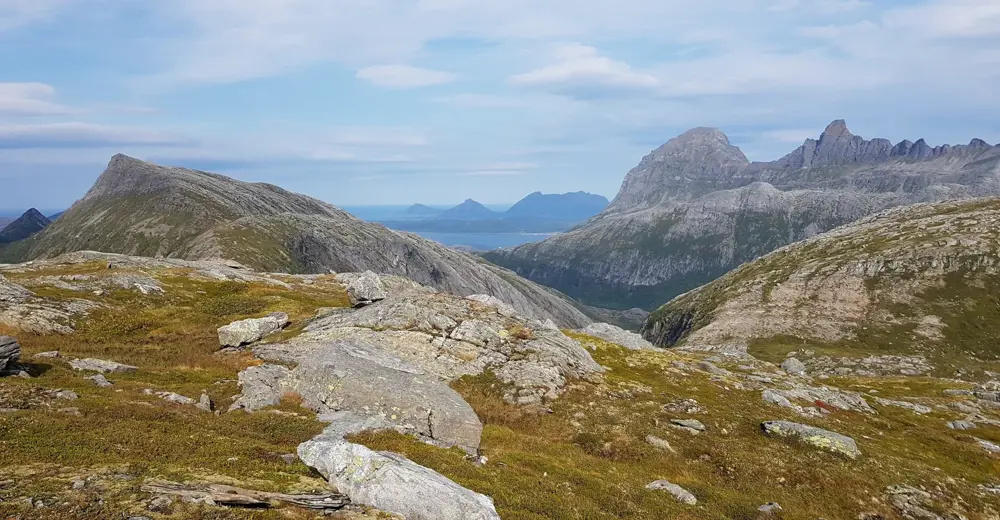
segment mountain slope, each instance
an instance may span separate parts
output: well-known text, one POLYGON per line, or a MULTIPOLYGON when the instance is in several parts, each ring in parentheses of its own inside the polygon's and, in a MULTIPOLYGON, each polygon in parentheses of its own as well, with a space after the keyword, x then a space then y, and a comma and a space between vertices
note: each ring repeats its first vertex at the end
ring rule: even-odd
POLYGON ((51 220, 34 208, 31 208, 20 217, 7 225, 0 230, 0 244, 8 244, 26 239, 43 230, 51 224, 51 220))
POLYGON ((498 218, 500 214, 491 210, 480 203, 471 199, 468 199, 457 206, 444 211, 437 215, 437 218, 444 219, 487 219, 498 218))
POLYGON ((590 321, 561 295, 482 260, 410 234, 391 231, 380 225, 366 223, 329 204, 267 184, 246 183, 211 173, 155 165, 117 154, 89 192, 46 230, 25 242, 6 256, 16 259, 46 258, 73 251, 92 250, 150 257, 160 256, 189 259, 228 258, 261 270, 276 272, 317 273, 373 270, 379 272, 403 275, 426 285, 460 295, 482 293, 494 295, 532 318, 551 318, 563 326, 575 327, 590 321))
POLYGON ((543 194, 539 192, 535 192, 522 199, 503 214, 505 218, 523 217, 530 218, 537 218, 566 221, 583 221, 601 212, 610 203, 605 197, 584 192, 580 192, 560 194, 543 194))
POLYGON ((588 304, 616 308, 654 308, 675 296, 714 279, 737 266, 790 243, 810 237, 884 209, 919 202, 1000 194, 1000 149, 975 138, 969 145, 930 147, 922 140, 894 145, 883 139, 866 140, 849 132, 844 121, 833 121, 816 141, 811 139, 788 155, 774 162, 750 163, 720 130, 700 128, 684 133, 646 156, 626 177, 619 194, 606 210, 575 230, 540 242, 488 254, 486 258, 538 282, 558 289, 588 304))
POLYGON ((887 211, 777 251, 737 269, 715 281, 679 297, 652 313, 642 332, 648 339, 661 346, 683 345, 692 349, 744 350, 784 344, 834 352, 918 354, 956 364, 966 361, 1000 364, 1000 331, 993 325, 1000 317, 1000 198, 912 205, 887 211))

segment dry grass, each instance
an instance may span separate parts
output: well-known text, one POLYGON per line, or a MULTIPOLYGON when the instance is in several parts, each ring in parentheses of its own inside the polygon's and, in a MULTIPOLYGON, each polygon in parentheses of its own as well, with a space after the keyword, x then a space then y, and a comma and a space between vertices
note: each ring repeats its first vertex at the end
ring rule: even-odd
MULTIPOLYGON (((158 274, 166 292, 164 296, 142 296, 122 290, 97 297, 89 293, 72 293, 76 297, 89 297, 105 306, 77 324, 77 333, 68 336, 27 334, 7 328, 0 332, 16 335, 22 345, 24 361, 41 351, 60 350, 63 358, 38 360, 28 368, 39 376, 33 379, 5 378, 0 401, 44 389, 70 389, 80 395, 79 400, 37 402, 28 410, 0 415, 0 481, 15 482, 0 489, 0 517, 26 514, 25 504, 16 497, 62 496, 46 511, 30 509, 29 518, 109 519, 137 514, 138 485, 146 477, 188 478, 228 478, 266 490, 285 491, 304 484, 323 485, 304 464, 289 465, 279 458, 321 431, 324 426, 289 399, 276 412, 293 408, 297 413, 206 413, 189 406, 176 405, 143 393, 145 389, 169 391, 196 398, 205 390, 223 412, 238 391, 235 381, 237 372, 255 362, 251 354, 219 355, 216 328, 234 320, 278 311, 287 312, 297 325, 321 307, 345 306, 347 297, 339 287, 324 284, 287 289, 261 284, 196 281, 178 272, 158 274), (106 375, 115 385, 102 390, 69 367, 65 359, 84 357, 108 359, 140 367, 136 373, 106 375), (101 493, 104 505, 85 492, 68 492, 70 475, 99 473, 111 467, 126 467, 129 478, 121 487, 101 493), (56 469, 26 478, 11 478, 14 474, 39 465, 56 469), (77 408, 77 414, 58 411, 67 407, 77 408)), ((313 518, 301 512, 237 512, 206 508, 186 507, 179 510, 182 518, 244 519, 313 518)), ((102 267, 73 266, 72 274, 86 274, 102 267)))

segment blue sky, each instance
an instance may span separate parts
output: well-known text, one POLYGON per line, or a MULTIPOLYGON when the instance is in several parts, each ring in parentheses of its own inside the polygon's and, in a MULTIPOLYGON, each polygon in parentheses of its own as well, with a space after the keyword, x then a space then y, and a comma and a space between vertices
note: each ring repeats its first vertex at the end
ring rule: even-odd
POLYGON ((246 180, 270 182, 341 205, 459 202, 470 197, 488 203, 512 202, 529 193, 585 190, 614 197, 625 173, 648 151, 692 126, 720 126, 752 160, 772 160, 816 134, 832 119, 845 118, 854 133, 897 140, 925 137, 931 144, 964 143, 976 136, 996 144, 1000 139, 1000 6, 996 0, 703 0, 507 0, 499 3, 480 0, 0 0, 0 207, 65 207, 82 195, 117 151, 162 163, 212 170, 246 180))

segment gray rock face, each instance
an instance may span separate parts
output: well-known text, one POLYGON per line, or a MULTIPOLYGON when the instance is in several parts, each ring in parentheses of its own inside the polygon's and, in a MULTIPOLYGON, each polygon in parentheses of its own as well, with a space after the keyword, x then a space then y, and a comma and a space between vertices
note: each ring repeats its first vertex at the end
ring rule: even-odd
POLYGON ((716 129, 696 129, 679 136, 647 156, 627 174, 617 197, 606 210, 578 228, 543 241, 486 254, 486 258, 533 280, 555 288, 591 305, 654 308, 751 260, 779 248, 891 207, 919 202, 1000 194, 1000 148, 972 144, 932 148, 923 142, 894 147, 885 139, 866 140, 849 132, 843 121, 834 121, 817 140, 807 140, 801 147, 777 161, 753 164, 716 129))
POLYGON ((381 510, 402 515, 409 520, 440 520, 447 519, 480 520, 496 520, 500 519, 490 498, 464 488, 441 475, 396 454, 373 451, 363 446, 344 441, 343 434, 370 428, 371 424, 367 424, 363 423, 346 427, 342 424, 335 423, 322 435, 299 446, 297 455, 307 465, 314 468, 327 478, 332 486, 348 496, 352 502, 369 505, 381 510))
POLYGON ((98 250, 130 255, 201 260, 231 258, 260 271, 318 273, 367 271, 404 276, 416 282, 457 295, 490 294, 513 306, 523 315, 536 319, 550 318, 563 327, 579 328, 591 321, 561 295, 475 257, 412 234, 393 231, 376 224, 366 223, 329 204, 267 184, 245 183, 219 175, 187 169, 163 167, 116 154, 91 190, 59 219, 31 240, 30 248, 13 261, 52 257, 73 251, 98 250))
POLYGON ((645 340, 641 335, 627 331, 619 327, 605 323, 594 323, 579 331, 581 332, 627 348, 633 350, 641 350, 654 348, 652 344, 645 340))
POLYGON ((781 368, 790 374, 795 375, 801 375, 805 374, 806 370, 806 365, 798 359, 794 358, 788 358, 781 364, 781 368))
POLYGON ((677 485, 665 480, 657 480, 647 485, 645 489, 654 490, 660 490, 665 491, 672 495, 677 501, 683 504, 692 506, 697 504, 697 499, 692 493, 677 485))
POLYGON ((86 359, 76 359, 68 362, 73 369, 81 371, 89 371, 103 373, 125 373, 137 371, 137 367, 123 364, 112 361, 90 358, 86 359))
POLYGON ((21 352, 20 346, 14 338, 7 336, 0 336, 0 372, 14 365, 19 360, 21 352))
POLYGON ((288 314, 282 313, 273 313, 262 318, 245 319, 231 323, 218 329, 219 341, 223 347, 239 347, 256 342, 271 334, 279 331, 289 324, 288 314))
POLYGON ((767 436, 786 438, 794 438, 806 444, 822 450, 846 456, 852 459, 859 457, 861 453, 853 439, 841 434, 815 427, 786 421, 770 421, 762 423, 761 428, 767 436))
POLYGON ((261 353, 264 357, 299 363, 294 370, 275 365, 248 368, 238 376, 244 393, 232 406, 252 411, 278 403, 285 394, 294 392, 302 397, 303 405, 322 414, 345 410, 361 415, 375 417, 404 433, 412 434, 440 445, 461 447, 473 453, 478 450, 482 426, 474 411, 460 396, 437 377, 384 352, 377 346, 357 341, 340 340, 322 343, 300 343, 293 346, 277 346, 261 353))
POLYGON ((346 288, 348 296, 352 306, 359 307, 383 300, 388 297, 388 293, 379 276, 375 273, 370 271, 366 271, 349 283, 346 288))
MULTIPOLYGON (((477 375, 489 370, 513 387, 505 398, 512 403, 533 404, 557 397, 570 379, 594 380, 604 371, 580 344, 559 331, 546 328, 522 317, 505 315, 504 309, 441 293, 413 290, 393 294, 390 298, 362 308, 335 311, 310 323, 303 334, 291 343, 320 343, 347 341, 378 345, 380 350, 445 381, 451 381, 465 375, 477 375)), ((266 348, 258 351, 267 357, 266 348)))

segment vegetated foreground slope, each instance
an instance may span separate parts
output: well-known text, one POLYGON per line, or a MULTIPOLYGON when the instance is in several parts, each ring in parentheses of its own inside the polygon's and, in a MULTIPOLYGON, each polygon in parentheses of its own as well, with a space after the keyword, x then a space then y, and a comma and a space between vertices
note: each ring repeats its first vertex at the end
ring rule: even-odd
POLYGON ((975 138, 968 145, 931 147, 922 141, 893 144, 884 139, 866 140, 849 132, 844 121, 833 121, 817 140, 809 139, 796 150, 775 162, 753 163, 718 130, 701 128, 686 132, 649 154, 626 177, 617 197, 606 210, 578 228, 546 240, 488 254, 486 258, 591 305, 615 308, 643 307, 651 310, 677 295, 711 281, 739 265, 784 246, 888 208, 919 202, 1000 194, 1000 149, 975 138))
POLYGON ((263 271, 301 273, 353 272, 367 270, 400 275, 439 289, 461 295, 492 294, 532 317, 551 318, 561 325, 577 327, 590 321, 561 295, 471 255, 453 250, 411 234, 392 231, 380 225, 366 223, 327 203, 265 184, 240 182, 220 175, 192 170, 159 166, 117 154, 89 192, 44 232, 13 245, 0 255, 14 261, 51 257, 71 251, 92 250, 143 256, 194 259, 227 258, 263 271))
MULTIPOLYGON (((602 380, 567 380, 565 393, 540 405, 517 406, 504 400, 508 389, 494 373, 463 377, 452 385, 484 424, 478 459, 459 449, 443 449, 395 432, 369 431, 353 436, 352 441, 402 454, 476 492, 491 496, 503 520, 639 519, 762 519, 775 517, 759 508, 776 502, 784 519, 853 518, 900 520, 906 518, 990 520, 1000 515, 1000 455, 989 450, 1000 442, 1000 418, 988 385, 919 375, 813 377, 810 373, 795 375, 749 357, 709 357, 705 352, 633 350, 571 332, 607 370, 602 380), (829 444, 764 435, 760 423, 777 419, 802 423, 852 437, 860 453, 853 458, 827 451, 829 444), (696 504, 679 502, 669 492, 646 487, 664 479, 688 491, 696 504), (974 422, 973 429, 949 430, 948 421, 974 422)), ((220 354, 216 326, 281 310, 291 317, 291 329, 266 339, 263 348, 316 345, 310 334, 343 334, 342 322, 363 317, 383 354, 375 357, 399 365, 390 346, 403 332, 384 327, 424 327, 383 311, 405 307, 413 293, 400 296, 390 289, 387 299, 362 310, 346 310, 347 294, 334 275, 296 276, 248 272, 218 264, 188 264, 86 253, 0 269, 0 311, 31 304, 50 309, 88 309, 60 324, 73 327, 69 334, 44 334, 6 325, 0 334, 15 334, 22 345, 22 363, 30 378, 6 376, 0 384, 0 515, 36 519, 99 520, 139 516, 181 519, 319 519, 321 514, 290 506, 251 511, 163 498, 143 488, 152 480, 224 483, 256 490, 288 493, 332 491, 301 462, 287 456, 324 427, 292 392, 278 404, 251 413, 227 408, 238 388, 236 372, 262 364, 247 351, 220 354), (105 374, 112 386, 102 387, 69 364, 78 358, 102 358, 136 366, 135 372, 105 374), (163 395, 197 396, 204 390, 219 414, 164 399, 163 395), (59 349, 59 358, 42 353, 59 349)), ((341 513, 348 519, 395 518, 357 506, 341 513)), ((529 339, 542 330, 518 329, 516 336, 529 339)))
POLYGON ((864 355, 873 353, 921 355, 940 363, 942 367, 963 367, 969 364, 1000 367, 1000 329, 995 328, 1000 312, 1000 198, 922 204, 889 210, 777 251, 741 267, 715 281, 679 297, 652 313, 643 331, 647 339, 664 346, 682 345, 688 348, 720 349, 762 349, 782 345, 825 349, 834 353, 864 355))

